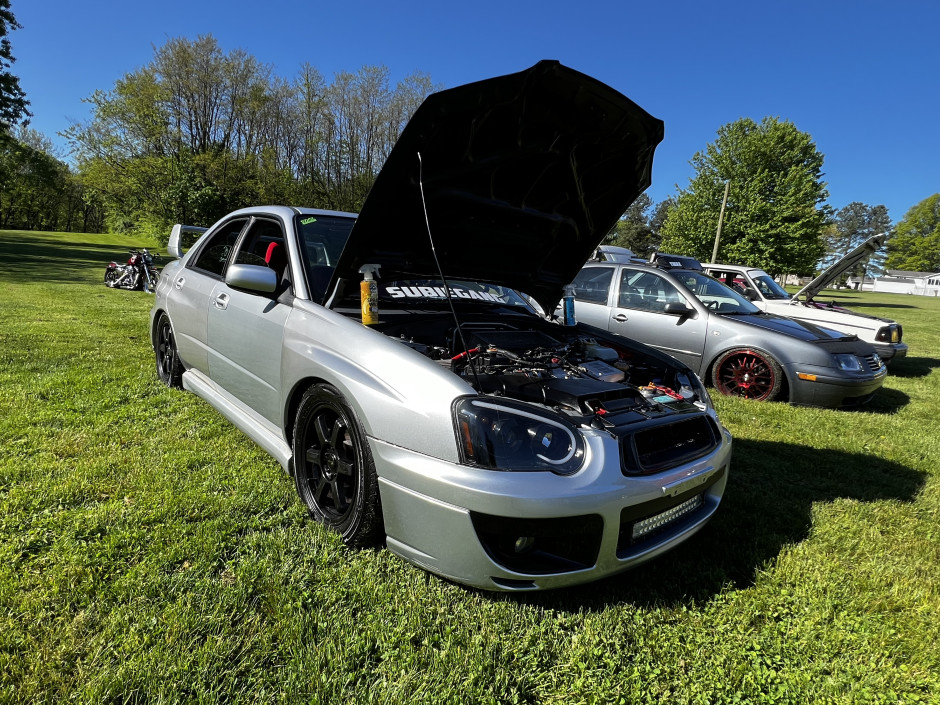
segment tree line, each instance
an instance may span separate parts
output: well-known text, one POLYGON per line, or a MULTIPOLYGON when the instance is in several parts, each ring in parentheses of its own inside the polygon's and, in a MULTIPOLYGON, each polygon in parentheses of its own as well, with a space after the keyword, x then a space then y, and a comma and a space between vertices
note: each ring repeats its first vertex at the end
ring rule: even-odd
POLYGON ((161 234, 173 222, 208 225, 235 208, 258 203, 300 203, 334 210, 357 211, 404 125, 423 99, 436 88, 427 74, 413 74, 391 87, 388 68, 367 66, 354 73, 340 71, 329 83, 313 65, 305 64, 291 82, 277 76, 271 68, 240 49, 225 54, 211 35, 193 40, 174 38, 158 49, 149 65, 122 77, 110 91, 97 91, 90 99, 92 119, 73 126, 65 133, 75 149, 78 170, 105 205, 107 227, 113 231, 150 231, 161 234))
MULTIPOLYGON (((173 39, 155 50, 151 62, 90 96, 91 118, 65 131, 75 159, 71 166, 56 156, 49 139, 27 128, 30 106, 10 69, 13 60, 6 31, 18 27, 7 0, 0 0, 0 228, 132 232, 165 238, 172 222, 208 225, 235 208, 260 203, 294 203, 337 210, 358 212, 381 166, 413 111, 436 87, 426 73, 416 73, 391 86, 388 68, 367 66, 355 72, 339 72, 328 82, 315 67, 307 63, 288 81, 242 49, 224 53, 212 35, 173 39)), ((760 267, 774 274, 811 274, 880 231, 889 233, 888 248, 855 273, 879 274, 884 268, 940 271, 940 194, 916 205, 895 228, 884 206, 854 202, 836 212, 826 202, 828 195, 822 176, 823 157, 810 136, 788 121, 768 117, 759 122, 745 117, 718 129, 716 140, 690 159, 696 173, 687 187, 658 204, 642 193, 605 239, 643 256, 660 249, 710 260, 719 217, 723 220, 717 260, 760 267), (729 195, 723 213, 720 207, 725 187, 729 195)))

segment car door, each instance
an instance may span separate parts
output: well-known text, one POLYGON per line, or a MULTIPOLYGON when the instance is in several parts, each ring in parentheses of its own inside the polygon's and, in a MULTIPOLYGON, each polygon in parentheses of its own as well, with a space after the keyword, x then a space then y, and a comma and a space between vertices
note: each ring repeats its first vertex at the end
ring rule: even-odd
POLYGON ((173 290, 167 301, 167 306, 173 326, 178 352, 186 367, 194 369, 209 375, 207 331, 208 314, 210 297, 221 279, 230 255, 242 231, 248 222, 248 218, 236 218, 223 224, 206 237, 185 267, 179 270, 172 284, 173 290))
MULTIPOLYGON (((292 310, 289 297, 279 290, 269 294, 237 289, 222 281, 217 282, 211 293, 207 316, 209 376, 216 385, 274 424, 280 424, 282 413, 280 398, 282 346, 285 325, 292 310)), ((277 218, 253 217, 230 259, 230 264, 245 264, 277 268, 279 281, 289 265, 283 225, 277 218)))
POLYGON ((700 370, 706 341, 708 315, 695 305, 690 297, 660 272, 623 266, 616 282, 614 305, 608 329, 612 332, 646 343, 681 360, 696 370, 700 370), (665 312, 667 304, 682 304, 689 309, 690 313, 683 315, 665 312))
POLYGON ((573 291, 576 303, 576 316, 577 320, 606 330, 609 329, 609 320, 612 313, 609 303, 611 284, 615 270, 613 266, 597 265, 599 266, 587 266, 582 269, 572 283, 573 291))

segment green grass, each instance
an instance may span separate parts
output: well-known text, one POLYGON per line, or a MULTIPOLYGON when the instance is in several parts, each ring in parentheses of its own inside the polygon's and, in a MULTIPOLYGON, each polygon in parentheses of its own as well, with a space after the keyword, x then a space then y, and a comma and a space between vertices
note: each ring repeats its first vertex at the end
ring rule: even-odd
POLYGON ((901 320, 911 354, 894 366, 884 388, 867 408, 849 413, 716 398, 720 416, 736 437, 732 472, 723 506, 708 527, 678 550, 622 576, 578 588, 522 597, 470 591, 405 564, 386 550, 352 551, 307 518, 290 481, 271 459, 196 396, 163 388, 156 379, 147 333, 148 295, 103 287, 104 264, 138 242, 115 236, 0 232, 0 703, 348 702, 363 703, 885 703, 940 702, 940 299, 836 292, 839 302, 901 320))

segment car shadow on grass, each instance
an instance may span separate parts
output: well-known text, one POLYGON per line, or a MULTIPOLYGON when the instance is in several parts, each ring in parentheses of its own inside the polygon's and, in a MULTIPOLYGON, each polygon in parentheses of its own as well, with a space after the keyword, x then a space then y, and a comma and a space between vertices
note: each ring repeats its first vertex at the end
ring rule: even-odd
POLYGON ((543 607, 567 611, 602 609, 624 602, 639 607, 672 606, 706 601, 729 587, 737 589, 753 586, 757 574, 775 560, 783 548, 803 541, 811 534, 813 505, 844 499, 860 502, 913 501, 925 482, 925 474, 869 454, 816 449, 798 445, 766 441, 736 440, 730 475, 724 498, 714 518, 697 534, 672 551, 637 568, 599 582, 556 591, 527 594, 513 597, 543 607))
POLYGON ((895 389, 884 387, 874 394, 874 396, 868 403, 860 406, 842 410, 846 413, 859 412, 868 412, 882 414, 893 414, 899 411, 910 403, 910 397, 905 393, 895 389))
POLYGON ((935 369, 940 368, 940 359, 935 358, 917 357, 905 357, 901 359, 893 361, 888 368, 889 376, 893 376, 906 379, 926 377, 935 369))

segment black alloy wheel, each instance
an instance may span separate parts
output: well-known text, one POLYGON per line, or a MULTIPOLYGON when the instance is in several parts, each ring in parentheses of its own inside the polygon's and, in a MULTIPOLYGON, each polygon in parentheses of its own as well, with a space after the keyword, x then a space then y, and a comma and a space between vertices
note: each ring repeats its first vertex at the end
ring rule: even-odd
POLYGON ((301 401, 293 434, 293 459, 296 488, 311 515, 319 522, 341 535, 344 542, 351 547, 363 547, 376 544, 381 535, 382 521, 377 478, 373 459, 360 424, 354 413, 337 389, 327 384, 318 384, 306 391, 301 401))
POLYGON ((159 379, 167 386, 173 388, 182 388, 182 379, 183 367, 175 343, 175 338, 170 321, 166 313, 162 313, 158 321, 155 349, 156 368, 159 379))

